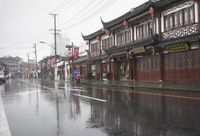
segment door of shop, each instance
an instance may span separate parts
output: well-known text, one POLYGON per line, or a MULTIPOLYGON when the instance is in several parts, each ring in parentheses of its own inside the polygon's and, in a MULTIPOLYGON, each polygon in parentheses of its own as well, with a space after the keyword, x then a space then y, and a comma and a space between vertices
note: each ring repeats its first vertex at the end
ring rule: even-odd
POLYGON ((200 78, 200 57, 199 50, 188 50, 190 51, 174 53, 164 54, 164 79, 165 81, 176 82, 199 82, 200 78))

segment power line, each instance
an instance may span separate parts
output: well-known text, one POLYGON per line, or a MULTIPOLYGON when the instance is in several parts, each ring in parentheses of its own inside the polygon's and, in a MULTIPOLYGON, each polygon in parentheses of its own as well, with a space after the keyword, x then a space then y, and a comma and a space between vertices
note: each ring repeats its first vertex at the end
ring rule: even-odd
POLYGON ((88 19, 90 19, 95 16, 99 14, 100 13, 113 4, 118 0, 114 0, 114 1, 109 2, 106 6, 102 7, 102 9, 96 12, 96 11, 89 15, 84 18, 78 22, 70 25, 69 26, 62 29, 63 30, 67 29, 72 28, 84 22, 88 21, 88 19))
POLYGON ((60 8, 64 6, 62 5, 64 5, 69 1, 70 3, 70 0, 64 0, 60 5, 56 7, 53 11, 54 12, 60 8))
POLYGON ((102 4, 101 7, 97 8, 94 12, 92 12, 83 18, 82 19, 78 18, 80 19, 75 23, 71 23, 71 25, 69 23, 70 27, 74 25, 76 25, 86 21, 88 21, 88 19, 93 17, 94 16, 98 15, 100 13, 105 9, 114 3, 116 0, 112 1, 114 0, 110 1, 106 3, 105 2, 103 6, 102 4))
MULTIPOLYGON (((64 23, 60 24, 59 26, 61 26, 67 23, 67 22, 70 22, 81 15, 81 14, 84 14, 84 11, 86 11, 96 0, 93 0, 89 4, 82 8, 79 12, 74 15, 73 15, 73 17, 69 18, 68 20, 64 21, 64 23)), ((100 2, 102 2, 102 0, 100 2)), ((104 0, 103 0, 104 1, 104 0)), ((98 4, 99 4, 99 3, 98 4)))
POLYGON ((5 46, 1 47, 0 50, 2 49, 6 49, 12 47, 19 46, 17 45, 23 44, 29 41, 37 38, 42 36, 43 35, 47 33, 47 30, 45 30, 47 26, 48 28, 49 26, 49 14, 46 18, 42 28, 42 32, 37 35, 31 37, 22 41, 18 42, 5 46))
POLYGON ((66 7, 62 7, 65 8, 60 11, 58 11, 59 14, 63 12, 67 9, 68 9, 73 6, 75 6, 73 5, 79 1, 77 0, 75 1, 68 6, 66 7))
MULTIPOLYGON (((79 16, 75 17, 77 16, 73 16, 71 20, 71 21, 66 20, 68 21, 64 21, 66 22, 62 24, 62 25, 66 24, 64 25, 68 24, 66 23, 71 24, 68 22, 72 22, 74 20, 75 23, 78 19, 79 22, 80 19, 85 17, 85 15, 88 16, 88 14, 92 14, 93 13, 92 10, 87 10, 89 11, 85 10, 84 9, 85 12, 80 13, 79 16), (85 14, 82 16, 80 15, 85 14), (81 18, 78 17, 81 16, 81 18)), ((89 9, 95 9, 99 10, 103 7, 107 5, 110 1, 106 2, 108 3, 102 3, 106 0, 101 0, 92 7, 89 9)))
POLYGON ((0 48, 0 49, 4 49, 16 46, 20 44, 22 44, 26 42, 34 39, 44 34, 44 33, 44 32, 37 35, 27 39, 23 41, 17 42, 13 44, 8 45, 0 48))

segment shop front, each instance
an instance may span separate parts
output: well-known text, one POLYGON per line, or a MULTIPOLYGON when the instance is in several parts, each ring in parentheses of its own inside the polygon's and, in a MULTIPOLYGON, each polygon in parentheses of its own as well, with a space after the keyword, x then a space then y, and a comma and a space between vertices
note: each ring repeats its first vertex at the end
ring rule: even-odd
POLYGON ((128 56, 128 52, 124 51, 125 52, 115 53, 114 53, 110 55, 111 71, 111 79, 114 80, 128 80, 129 78, 129 65, 128 56))
POLYGON ((200 55, 199 44, 198 42, 194 43, 190 43, 184 42, 182 43, 172 44, 165 47, 164 52, 166 52, 164 55, 164 80, 170 82, 194 82, 199 82, 200 80, 200 55))
POLYGON ((156 82, 160 81, 161 77, 160 71, 161 67, 161 62, 160 64, 161 58, 159 53, 155 53, 155 49, 154 46, 148 46, 146 47, 142 46, 140 47, 135 48, 131 51, 135 54, 134 63, 133 69, 134 67, 135 69, 135 80, 138 81, 156 82))

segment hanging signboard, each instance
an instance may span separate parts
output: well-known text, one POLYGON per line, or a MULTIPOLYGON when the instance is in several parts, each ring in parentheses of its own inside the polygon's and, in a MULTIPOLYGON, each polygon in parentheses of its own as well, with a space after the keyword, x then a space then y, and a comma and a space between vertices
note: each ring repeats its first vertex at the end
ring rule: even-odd
POLYGON ((182 51, 186 51, 189 50, 189 45, 186 43, 180 43, 176 44, 164 47, 166 48, 164 49, 170 53, 178 52, 182 51))
POLYGON ((132 52, 134 52, 134 54, 142 53, 146 51, 145 50, 144 46, 140 47, 138 47, 133 49, 132 52))
POLYGON ((74 58, 76 61, 79 57, 79 49, 80 48, 76 47, 74 49, 74 58))

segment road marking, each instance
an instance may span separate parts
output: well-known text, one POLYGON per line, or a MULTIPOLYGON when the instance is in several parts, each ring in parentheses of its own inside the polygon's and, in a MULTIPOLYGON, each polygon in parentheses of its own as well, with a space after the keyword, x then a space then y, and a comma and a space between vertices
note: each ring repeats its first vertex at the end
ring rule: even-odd
POLYGON ((73 87, 73 89, 85 89, 82 87, 73 87))
POLYGON ((12 136, 11 133, 8 123, 4 108, 1 96, 1 91, 0 93, 0 136, 12 136))
POLYGON ((172 95, 166 94, 156 93, 152 93, 140 92, 136 92, 134 93, 140 94, 149 95, 162 96, 176 98, 188 99, 199 100, 200 100, 200 98, 196 97, 184 96, 172 95))
POLYGON ((86 90, 79 89, 75 89, 71 88, 68 90, 73 91, 82 92, 86 92, 86 90))
POLYGON ((87 96, 78 94, 72 94, 79 97, 80 97, 89 99, 103 102, 107 102, 107 100, 105 100, 97 98, 87 96))
POLYGON ((65 89, 65 87, 57 87, 60 89, 65 89))

